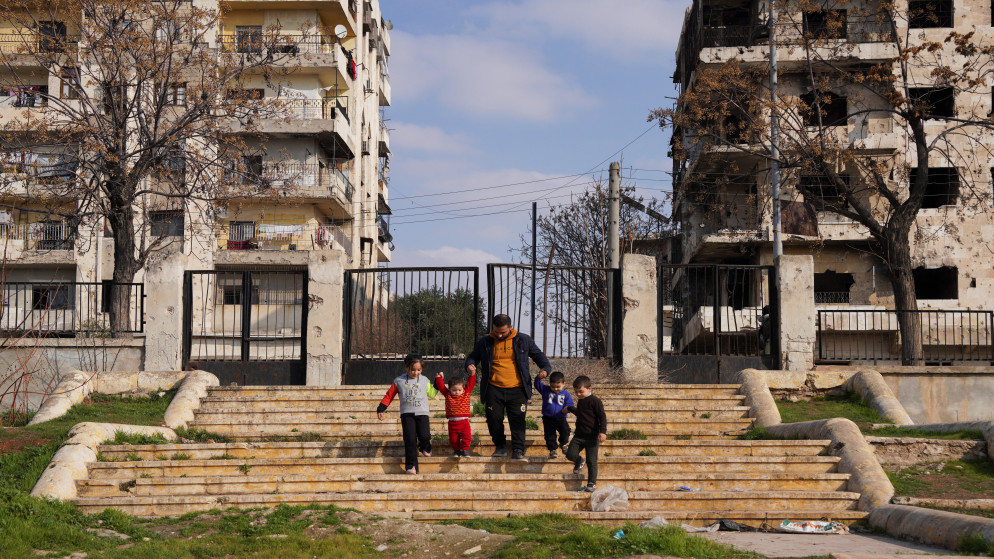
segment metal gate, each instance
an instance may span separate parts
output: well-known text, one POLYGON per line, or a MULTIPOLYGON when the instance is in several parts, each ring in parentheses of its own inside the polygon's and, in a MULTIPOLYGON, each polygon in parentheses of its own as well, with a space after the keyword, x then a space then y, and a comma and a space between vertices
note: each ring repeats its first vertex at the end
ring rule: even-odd
POLYGON ((223 385, 303 385, 306 381, 306 330, 308 306, 307 271, 218 270, 214 271, 186 271, 184 277, 184 299, 183 362, 186 369, 202 369, 216 374, 223 385))
POLYGON ((474 267, 432 267, 428 268, 393 268, 348 270, 345 277, 344 328, 344 384, 386 384, 403 372, 402 359, 411 352, 421 355, 425 361, 425 373, 433 377, 440 370, 450 373, 463 371, 464 359, 486 327, 479 290, 479 269, 474 267))
POLYGON ((699 264, 695 265, 661 265, 658 270, 658 329, 660 378, 675 383, 718 383, 721 372, 734 372, 746 368, 777 369, 779 331, 777 294, 772 266, 699 264))
POLYGON ((526 333, 530 333, 533 316, 535 325, 533 337, 537 344, 549 358, 607 360, 611 366, 620 362, 621 296, 620 270, 608 268, 553 266, 536 268, 534 283, 535 300, 534 313, 531 306, 532 286, 532 271, 530 266, 518 264, 489 264, 487 268, 488 280, 488 317, 502 312, 509 315, 515 328, 526 333))

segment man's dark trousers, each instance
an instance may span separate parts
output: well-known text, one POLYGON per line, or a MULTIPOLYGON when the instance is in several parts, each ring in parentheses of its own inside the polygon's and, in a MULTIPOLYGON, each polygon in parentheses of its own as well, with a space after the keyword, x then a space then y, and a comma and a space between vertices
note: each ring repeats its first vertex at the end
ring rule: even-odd
POLYGON ((506 412, 511 433, 511 440, 512 450, 519 450, 524 452, 525 444, 527 398, 523 387, 503 388, 490 385, 487 390, 486 417, 489 431, 496 448, 506 448, 507 444, 503 421, 506 412))

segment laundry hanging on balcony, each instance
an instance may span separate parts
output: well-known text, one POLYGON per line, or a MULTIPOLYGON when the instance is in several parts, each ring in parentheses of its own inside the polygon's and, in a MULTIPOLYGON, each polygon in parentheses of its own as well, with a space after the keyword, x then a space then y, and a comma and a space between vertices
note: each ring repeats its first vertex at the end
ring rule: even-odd
POLYGON ((305 225, 284 225, 260 224, 258 227, 259 238, 267 240, 291 240, 296 236, 303 234, 305 225))

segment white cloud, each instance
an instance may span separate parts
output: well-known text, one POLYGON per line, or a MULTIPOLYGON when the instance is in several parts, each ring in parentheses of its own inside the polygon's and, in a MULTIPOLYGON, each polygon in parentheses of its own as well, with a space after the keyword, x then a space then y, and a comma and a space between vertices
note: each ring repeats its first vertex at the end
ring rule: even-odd
POLYGON ((689 2, 685 0, 627 0, 620 2, 613 0, 528 0, 520 3, 501 2, 487 4, 473 8, 469 12, 484 17, 494 28, 517 34, 526 34, 536 37, 551 35, 574 38, 593 48, 605 50, 619 56, 644 55, 645 51, 656 51, 669 56, 673 55, 689 2))
POLYGON ((391 142, 393 149, 398 149, 402 151, 420 151, 444 153, 462 153, 470 151, 472 140, 463 134, 451 134, 438 127, 432 126, 425 126, 409 123, 392 121, 391 126, 391 142))
POLYGON ((446 110, 474 116, 548 122, 575 111, 594 106, 595 102, 575 80, 544 65, 537 49, 520 42, 475 35, 415 35, 395 30, 391 36, 395 47, 391 63, 391 78, 394 83, 395 96, 413 100, 429 97, 446 110))

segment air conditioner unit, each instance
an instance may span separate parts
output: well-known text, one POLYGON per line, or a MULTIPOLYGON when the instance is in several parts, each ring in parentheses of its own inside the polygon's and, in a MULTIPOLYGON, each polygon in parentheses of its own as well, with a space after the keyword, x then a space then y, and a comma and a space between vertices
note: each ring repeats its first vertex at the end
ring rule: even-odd
POLYGON ((373 93, 374 91, 372 87, 372 83, 370 78, 366 80, 365 89, 365 93, 373 93))
POLYGON ((364 140, 361 144, 361 151, 363 155, 369 155, 370 153, 369 145, 369 141, 364 140))

